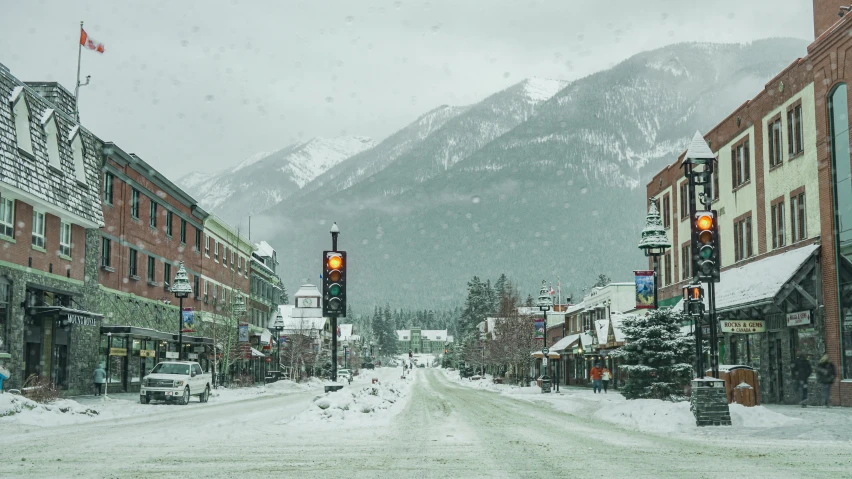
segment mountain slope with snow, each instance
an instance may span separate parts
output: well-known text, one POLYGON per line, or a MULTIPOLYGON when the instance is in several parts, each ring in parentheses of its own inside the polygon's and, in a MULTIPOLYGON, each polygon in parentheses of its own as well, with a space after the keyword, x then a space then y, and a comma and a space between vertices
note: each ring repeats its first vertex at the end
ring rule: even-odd
POLYGON ((272 153, 263 152, 250 156, 235 166, 214 174, 194 172, 179 179, 177 183, 195 197, 203 207, 235 225, 239 225, 251 214, 256 214, 278 204, 323 173, 350 157, 374 146, 375 142, 370 138, 359 136, 346 136, 330 139, 314 138, 302 143, 291 145, 272 153))

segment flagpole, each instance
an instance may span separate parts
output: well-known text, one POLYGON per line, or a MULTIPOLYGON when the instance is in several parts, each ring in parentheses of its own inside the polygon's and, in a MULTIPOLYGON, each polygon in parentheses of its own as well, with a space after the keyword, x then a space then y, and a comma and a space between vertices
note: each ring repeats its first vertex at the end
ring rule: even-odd
POLYGON ((80 23, 80 35, 78 38, 78 60, 76 81, 75 94, 74 115, 78 124, 79 122, 79 115, 78 102, 80 83, 81 59, 82 44, 79 39, 82 38, 83 28, 83 20, 80 23))

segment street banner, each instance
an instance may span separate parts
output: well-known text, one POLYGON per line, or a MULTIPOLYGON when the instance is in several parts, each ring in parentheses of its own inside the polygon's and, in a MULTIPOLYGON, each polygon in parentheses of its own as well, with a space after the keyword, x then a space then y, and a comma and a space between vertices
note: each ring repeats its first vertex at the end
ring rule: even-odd
POLYGON ((183 308, 182 313, 183 329, 192 327, 194 323, 194 312, 193 308, 189 307, 190 308, 183 308))
POLYGON ((247 324, 243 324, 239 326, 238 333, 238 340, 241 342, 248 342, 249 340, 249 333, 248 326, 247 324))
POLYGON ((655 300, 656 292, 654 286, 654 271, 634 271, 635 278, 636 298, 636 309, 653 309, 655 305, 655 300))
POLYGON ((539 319, 537 317, 534 321, 535 335, 534 337, 537 341, 539 339, 544 340, 545 336, 545 322, 544 318, 539 319))

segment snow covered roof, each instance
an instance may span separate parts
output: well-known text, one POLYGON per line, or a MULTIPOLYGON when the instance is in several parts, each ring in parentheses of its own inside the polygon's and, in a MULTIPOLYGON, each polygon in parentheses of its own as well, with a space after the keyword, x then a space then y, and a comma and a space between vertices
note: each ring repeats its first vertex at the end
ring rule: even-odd
POLYGON ((251 356, 254 357, 265 357, 265 355, 263 353, 256 349, 252 347, 251 348, 251 356))
POLYGON ((54 109, 46 109, 43 114, 40 120, 40 122, 42 126, 46 125, 49 120, 50 120, 54 113, 54 109))
POLYGON ((12 90, 9 97, 9 102, 11 103, 15 103, 20 96, 24 89, 24 87, 22 86, 17 86, 12 89, 12 90))
POLYGON ((576 343, 580 336, 580 334, 572 334, 561 339, 549 348, 552 351, 560 352, 572 346, 576 343))
POLYGON ((261 241, 255 245, 258 247, 256 252, 259 256, 264 257, 273 257, 274 253, 274 250, 270 244, 265 241, 261 241))
POLYGON ((585 309, 585 303, 586 302, 582 301, 579 303, 571 306, 566 310, 565 314, 567 315, 579 312, 585 309))
POLYGON ((609 327, 609 320, 594 320, 595 327, 595 331, 597 338, 598 344, 605 344, 607 343, 609 327))
MULTIPOLYGON (((772 301, 782 288, 793 276, 816 252, 820 247, 816 243, 805 246, 759 260, 740 267, 734 268, 721 272, 720 281, 716 286, 716 311, 722 311, 736 309, 746 306, 764 304, 772 301)), ((683 310, 683 298, 672 308, 676 310, 683 310)), ((708 307, 708 299, 705 295, 705 307, 708 307)))
POLYGON ((409 340, 411 335, 410 334, 410 330, 396 330, 396 333, 399 341, 409 340))
POLYGON ((279 305, 278 309, 282 316, 284 321, 284 331, 290 333, 313 330, 323 330, 327 320, 322 316, 321 308, 295 308, 294 305, 279 305))
POLYGON ((253 267, 258 266, 265 270, 270 274, 274 274, 274 273, 271 268, 270 268, 265 264, 261 261, 256 258, 257 257, 252 257, 252 263, 253 267))
POLYGON ((298 291, 294 294, 294 298, 307 297, 321 297, 321 293, 315 285, 311 284, 304 284, 300 286, 298 291))
MULTIPOLYGON (((421 336, 423 339, 427 339, 431 341, 445 341, 447 337, 447 330, 421 330, 421 336)), ((489 331, 493 331, 493 329, 489 329, 489 331)), ((493 317, 489 319, 494 319, 493 317)))
POLYGON ((69 133, 67 138, 69 142, 73 141, 75 137, 79 133, 80 129, 79 125, 75 125, 69 132, 69 133))
POLYGON ((715 156, 704 138, 699 131, 696 131, 684 157, 684 163, 688 159, 711 160, 715 159, 715 156))

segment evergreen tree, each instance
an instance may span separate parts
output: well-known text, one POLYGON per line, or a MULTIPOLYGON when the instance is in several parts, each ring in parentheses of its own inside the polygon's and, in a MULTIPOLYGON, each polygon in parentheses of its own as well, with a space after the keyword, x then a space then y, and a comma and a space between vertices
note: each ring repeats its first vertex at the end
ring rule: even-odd
POLYGON ((525 301, 525 306, 530 307, 532 307, 534 304, 534 300, 531 294, 528 294, 528 296, 525 301))
POLYGON ((477 325, 484 320, 491 312, 494 304, 490 302, 489 293, 486 288, 486 284, 481 282, 477 276, 474 276, 468 284, 469 289, 464 308, 461 315, 459 328, 462 335, 473 334, 477 331, 477 325))
POLYGON ((611 278, 606 275, 602 273, 600 274, 599 274, 597 279, 594 285, 592 286, 597 287, 604 287, 611 283, 611 278))
POLYGON ((674 396, 682 395, 683 389, 691 379, 693 372, 691 361, 695 343, 691 336, 683 335, 680 329, 682 314, 668 309, 651 311, 645 315, 629 316, 625 318, 622 324, 626 344, 612 355, 623 359, 621 368, 628 373, 628 379, 620 392, 628 399, 645 398, 670 399, 674 396))
POLYGON ((498 304, 504 297, 506 292, 506 288, 508 284, 508 280, 505 274, 501 274, 495 283, 494 288, 494 292, 497 299, 498 304))
POLYGON ((281 304, 288 305, 289 303, 289 296, 286 288, 282 283, 280 286, 282 290, 280 298, 281 300, 281 304))

